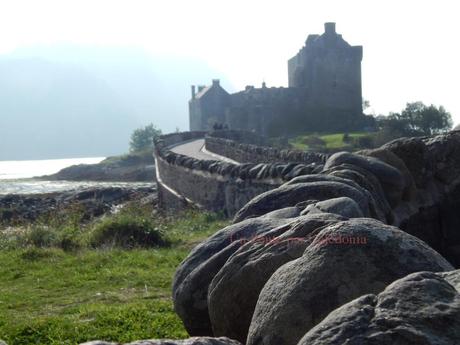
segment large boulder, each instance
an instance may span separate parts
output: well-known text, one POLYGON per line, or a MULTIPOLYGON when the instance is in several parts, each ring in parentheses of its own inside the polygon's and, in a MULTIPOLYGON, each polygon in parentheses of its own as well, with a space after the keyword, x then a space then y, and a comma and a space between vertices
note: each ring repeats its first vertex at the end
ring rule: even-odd
POLYGON ((252 238, 288 223, 293 219, 283 219, 259 218, 257 219, 250 219, 224 228, 194 248, 187 258, 182 262, 176 272, 173 283, 173 298, 175 310, 182 320, 186 329, 190 335, 197 336, 206 336, 213 335, 208 313, 207 300, 208 287, 214 276, 225 263, 229 256, 235 252, 242 244, 243 240, 252 238))
POLYGON ((260 294, 253 316, 248 335, 247 345, 269 345, 273 344, 294 345, 313 327, 332 311, 347 302, 368 293, 379 293, 390 283, 411 273, 419 271, 448 271, 454 269, 444 258, 420 240, 396 228, 372 219, 360 218, 337 223, 327 227, 320 232, 299 259, 289 262, 277 270, 266 283, 260 294))
POLYGON ((225 335, 245 343, 250 323, 259 294, 265 284, 274 272, 285 263, 296 259, 301 256, 308 245, 312 240, 314 231, 325 226, 344 220, 344 218, 336 215, 321 213, 298 218, 287 231, 282 232, 278 230, 272 231, 247 243, 231 256, 214 278, 209 288, 208 298, 209 313, 215 337, 225 335))
POLYGON ((290 218, 294 218, 299 216, 303 209, 302 207, 294 206, 290 207, 288 207, 273 211, 261 216, 263 218, 271 218, 275 219, 279 218, 283 219, 290 218))
POLYGON ((301 214, 304 215, 314 214, 321 213, 331 213, 340 215, 349 218, 360 218, 364 216, 358 204, 353 200, 347 197, 340 197, 314 203, 309 205, 303 210, 301 214))
POLYGON ((332 155, 325 163, 324 170, 327 170, 339 165, 350 164, 364 169, 372 173, 377 177, 384 188, 388 200, 393 207, 398 204, 402 198, 404 190, 406 189, 406 182, 404 176, 398 169, 376 158, 372 157, 355 154, 347 152, 340 152, 332 155))
POLYGON ((362 212, 365 216, 369 217, 371 213, 371 208, 375 210, 375 202, 369 192, 361 188, 356 188, 344 183, 332 181, 319 181, 317 182, 311 182, 283 185, 273 190, 258 195, 249 202, 235 215, 234 222, 236 223, 248 218, 260 216, 275 210, 296 205, 301 202, 309 200, 314 200, 321 201, 339 197, 348 197, 352 199, 359 205, 362 212))
POLYGON ((407 202, 394 210, 395 220, 394 224, 403 230, 423 240, 453 263, 456 267, 460 267, 460 234, 458 230, 460 223, 460 215, 457 211, 460 205, 460 132, 456 131, 439 136, 423 138, 402 138, 389 143, 383 146, 381 150, 390 151, 403 161, 415 181, 417 197, 411 202, 407 202))
POLYGON ((330 313, 324 320, 308 332, 297 345, 335 345, 350 344, 371 345, 375 344, 384 345, 421 345, 460 344, 460 270, 450 272, 439 274, 428 272, 415 273, 394 282, 378 295, 366 295, 354 300, 330 313))
POLYGON ((427 190, 438 187, 439 183, 446 185, 450 185, 458 180, 460 173, 460 131, 453 131, 446 134, 432 137, 422 138, 404 138, 398 139, 384 145, 381 149, 388 150, 392 152, 402 160, 414 179, 417 188, 427 190))
POLYGON ((402 195, 402 201, 409 201, 413 200, 416 196, 416 188, 414 179, 412 175, 405 164, 404 161, 391 151, 387 149, 378 148, 371 150, 364 150, 359 152, 360 154, 376 158, 392 166, 398 170, 402 175, 404 179, 404 184, 405 188, 402 195))
POLYGON ((353 181, 366 190, 371 194, 378 206, 377 211, 381 212, 378 218, 388 224, 392 224, 394 219, 391 207, 387 199, 380 182, 375 175, 370 172, 369 171, 350 164, 341 164, 341 165, 333 167, 323 172, 323 174, 328 174, 328 176, 340 177, 341 178, 353 181))
MULTIPOLYGON (((360 178, 354 178, 357 176, 341 176, 334 172, 337 167, 333 167, 318 174, 314 174, 299 176, 285 183, 283 186, 312 182, 323 182, 327 181, 341 183, 348 185, 356 189, 362 193, 368 195, 371 201, 370 207, 371 217, 384 221, 387 221, 388 215, 391 211, 387 201, 383 195, 383 191, 380 195, 374 193, 375 189, 370 182, 367 181, 363 176, 360 178)), ((366 177, 373 174, 366 171, 365 172, 366 177)), ((373 179, 379 184, 378 180, 374 177, 373 179)), ((362 168, 354 167, 359 170, 363 170, 362 168)), ((345 165, 340 165, 339 167, 343 167, 345 165)), ((346 165, 348 167, 351 165, 346 165)))

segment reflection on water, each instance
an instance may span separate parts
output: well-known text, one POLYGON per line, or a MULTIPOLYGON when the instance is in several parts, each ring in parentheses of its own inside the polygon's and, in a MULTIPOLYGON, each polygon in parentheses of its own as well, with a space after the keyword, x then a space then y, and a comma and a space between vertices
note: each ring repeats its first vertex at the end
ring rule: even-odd
POLYGON ((0 180, 0 195, 11 194, 35 194, 57 192, 92 187, 153 187, 155 183, 145 183, 141 182, 137 183, 130 182, 126 183, 122 182, 84 182, 62 181, 49 181, 27 180, 0 180))
POLYGON ((56 173, 62 169, 72 165, 83 164, 95 164, 101 162, 105 157, 93 157, 91 158, 79 158, 63 159, 41 160, 15 161, 0 161, 0 180, 9 179, 17 179, 48 175, 56 173))

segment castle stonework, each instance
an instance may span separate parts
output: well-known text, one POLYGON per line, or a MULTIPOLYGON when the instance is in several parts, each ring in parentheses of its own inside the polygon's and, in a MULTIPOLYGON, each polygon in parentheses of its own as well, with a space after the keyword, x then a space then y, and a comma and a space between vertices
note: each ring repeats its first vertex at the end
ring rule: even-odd
POLYGON ((313 102, 320 106, 349 110, 353 112, 362 112, 361 72, 362 46, 350 46, 335 30, 335 23, 326 23, 324 35, 309 35, 304 46, 299 53, 288 61, 289 87, 304 88, 313 102))
POLYGON ((202 86, 198 87, 198 92, 192 85, 192 98, 189 103, 190 131, 204 131, 211 130, 215 123, 227 125, 229 129, 252 131, 262 135, 274 136, 295 134, 304 131, 349 131, 363 128, 369 125, 369 120, 362 112, 361 62, 362 58, 362 46, 350 46, 335 30, 335 23, 325 23, 325 32, 321 35, 309 35, 305 44, 296 55, 288 61, 288 71, 289 87, 267 88, 264 82, 261 88, 247 86, 245 90, 232 94, 227 93, 220 85, 218 80, 214 80, 211 86, 206 87, 202 86))

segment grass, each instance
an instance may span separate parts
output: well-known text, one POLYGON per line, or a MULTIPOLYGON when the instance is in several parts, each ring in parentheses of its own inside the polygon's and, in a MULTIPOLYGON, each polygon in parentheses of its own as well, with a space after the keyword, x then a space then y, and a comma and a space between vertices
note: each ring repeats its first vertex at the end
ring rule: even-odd
POLYGON ((296 137, 290 140, 290 144, 296 149, 301 150, 317 150, 318 148, 326 150, 348 150, 353 148, 353 140, 370 134, 366 132, 353 132, 348 134, 351 142, 344 142, 344 133, 320 134, 307 134, 296 137), (320 147, 309 144, 312 140, 312 138, 318 138, 322 140, 325 146, 320 147))
POLYGON ((141 151, 132 152, 117 156, 112 156, 105 159, 99 164, 103 165, 107 165, 128 166, 138 164, 154 164, 153 153, 153 148, 149 148, 141 151))
MULTIPOLYGON (((100 339, 111 341, 129 342, 138 339, 161 338, 185 338, 187 334, 180 320, 174 312, 171 297, 171 283, 176 268, 195 245, 225 225, 226 221, 215 215, 196 212, 188 212, 172 218, 158 216, 150 219, 164 234, 168 242, 166 247, 155 246, 151 248, 134 247, 128 250, 113 246, 94 249, 89 245, 83 245, 77 250, 66 251, 55 244, 43 247, 23 242, 17 239, 0 249, 0 337, 10 345, 51 344, 77 344, 90 340, 100 339), (11 245, 16 242, 17 248, 11 245)), ((78 235, 83 243, 85 237, 107 219, 84 225, 78 235)), ((146 211, 138 208, 137 217, 146 216, 146 211)), ((124 218, 136 211, 131 209, 124 211, 124 218)), ((118 219, 111 217, 112 223, 118 219)))

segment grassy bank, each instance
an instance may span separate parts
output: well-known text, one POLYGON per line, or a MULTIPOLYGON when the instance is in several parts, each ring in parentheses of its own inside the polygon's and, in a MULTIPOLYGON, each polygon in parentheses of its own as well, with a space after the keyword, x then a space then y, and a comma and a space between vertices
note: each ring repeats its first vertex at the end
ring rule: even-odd
POLYGON ((76 344, 89 340, 100 339, 126 342, 140 339, 174 337, 181 338, 188 336, 172 307, 171 290, 172 277, 178 265, 196 244, 225 225, 225 221, 214 215, 195 212, 189 212, 173 218, 151 217, 147 209, 132 207, 119 215, 82 225, 76 223, 75 215, 64 221, 49 225, 42 223, 34 224, 15 233, 3 234, 0 240, 0 337, 10 345, 28 344, 76 344), (131 219, 134 224, 147 224, 144 229, 148 233, 159 230, 163 240, 157 244, 153 243, 150 248, 142 248, 131 241, 95 243, 94 239, 101 230, 131 236, 131 232, 125 233, 122 227, 115 227, 123 220, 131 219), (36 226, 41 230, 40 236, 55 239, 34 242, 29 239, 36 226), (64 231, 69 233, 61 238, 69 238, 77 245, 66 247, 58 236, 64 231))
POLYGON ((350 133, 340 133, 318 134, 313 133, 297 136, 289 141, 293 148, 301 150, 328 151, 351 150, 358 148, 365 148, 366 141, 361 138, 371 137, 368 132, 354 132, 350 133))

